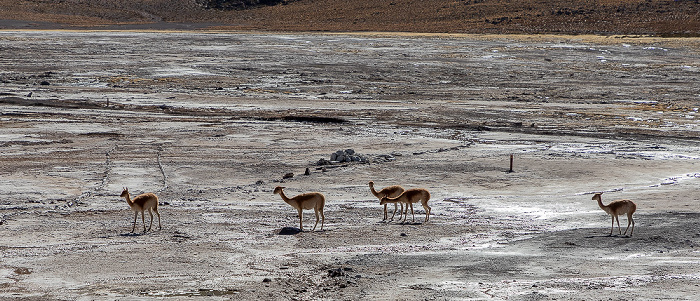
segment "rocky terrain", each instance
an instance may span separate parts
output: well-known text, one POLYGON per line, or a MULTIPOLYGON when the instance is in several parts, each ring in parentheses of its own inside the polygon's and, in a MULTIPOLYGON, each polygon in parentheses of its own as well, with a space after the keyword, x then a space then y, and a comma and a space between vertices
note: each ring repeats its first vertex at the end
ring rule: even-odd
POLYGON ((290 34, 163 32, 5 31, 0 34, 2 53, 0 77, 0 293, 1 300, 177 300, 203 296, 215 300, 694 300, 699 293, 700 167, 698 76, 700 72, 698 40, 580 36, 527 36, 290 34), (431 219, 424 224, 425 211, 418 205, 406 223, 382 220, 383 210, 368 188, 368 180, 382 186, 424 187, 431 192, 431 219), (324 231, 310 231, 314 213, 304 213, 305 232, 297 233, 297 212, 272 193, 275 186, 285 186, 288 196, 315 190, 326 195, 324 231), (159 195, 163 229, 142 233, 140 217, 132 234, 133 213, 119 195, 125 186, 133 193, 154 192, 159 195), (610 219, 590 197, 603 190, 603 203, 622 198, 636 201, 634 236, 610 234, 610 219), (336 160, 350 149, 367 161, 336 160), (514 155, 513 172, 509 172, 509 156, 514 155))

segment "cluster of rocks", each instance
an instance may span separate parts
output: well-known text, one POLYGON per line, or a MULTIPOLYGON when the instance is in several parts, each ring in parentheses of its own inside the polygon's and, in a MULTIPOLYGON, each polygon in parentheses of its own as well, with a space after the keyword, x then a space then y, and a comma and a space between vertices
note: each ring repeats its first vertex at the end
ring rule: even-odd
POLYGON ((368 163, 371 161, 365 156, 357 153, 352 149, 348 149, 344 150, 340 150, 335 152, 330 155, 330 160, 323 158, 318 161, 317 165, 330 165, 340 163, 349 163, 353 162, 360 163, 368 163))

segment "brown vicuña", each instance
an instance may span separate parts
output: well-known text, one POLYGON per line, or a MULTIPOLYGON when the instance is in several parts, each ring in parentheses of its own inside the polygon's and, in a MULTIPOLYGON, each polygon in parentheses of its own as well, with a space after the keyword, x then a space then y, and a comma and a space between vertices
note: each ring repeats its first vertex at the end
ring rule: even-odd
MULTIPOLYGON (((404 188, 398 185, 394 185, 386 187, 377 192, 374 187, 374 183, 375 182, 371 181, 368 183, 372 194, 380 200, 386 196, 389 197, 397 197, 404 192, 404 188)), ((403 203, 400 202, 395 202, 394 205, 395 208, 391 218, 393 220, 398 207, 397 203, 401 204, 401 210, 399 211, 400 215, 399 219, 401 219, 401 215, 403 211, 403 203)), ((383 220, 386 220, 388 216, 387 209, 387 204, 384 204, 384 216, 383 220)))
POLYGON ((273 194, 279 194, 284 201, 296 209, 297 209, 300 223, 300 230, 303 231, 302 212, 304 209, 308 210, 313 208, 316 218, 316 222, 312 230, 314 232, 319 220, 319 213, 321 217, 321 229, 322 231, 325 218, 323 210, 325 205, 325 199, 324 195, 318 192, 313 192, 305 193, 289 198, 284 194, 283 190, 285 187, 278 186, 274 190, 273 194))
POLYGON ((404 214, 404 222, 405 222, 409 205, 413 216, 413 222, 415 222, 415 217, 413 209, 413 203, 416 203, 420 201, 422 205, 425 210, 426 214, 425 222, 429 221, 430 211, 431 213, 431 207, 427 205, 430 198, 430 194, 427 189, 417 188, 413 188, 404 191, 401 195, 395 198, 383 197, 379 204, 395 203, 400 202, 406 204, 406 208, 404 214))
POLYGON ((630 232, 630 236, 632 236, 634 229, 634 225, 633 214, 636 210, 636 204, 630 200, 615 200, 611 202, 607 205, 603 205, 601 197, 602 193, 595 193, 591 200, 597 200, 598 205, 602 209, 607 213, 612 216, 612 219, 610 235, 612 235, 615 221, 617 221, 618 229, 620 234, 622 234, 619 222, 619 215, 626 214, 628 219, 628 224, 625 232, 625 236, 629 229, 631 223, 632 228, 630 232))
POLYGON ((160 215, 158 211, 158 198, 155 194, 151 193, 145 193, 137 196, 132 200, 129 193, 128 189, 124 188, 123 192, 122 192, 120 197, 126 198, 127 203, 135 213, 134 221, 131 233, 135 232, 136 220, 139 212, 141 212, 144 232, 146 232, 145 222, 144 211, 148 210, 151 218, 150 224, 148 230, 149 231, 151 230, 153 222, 153 212, 155 212, 158 217, 159 221, 159 231, 161 228, 161 224, 160 215))

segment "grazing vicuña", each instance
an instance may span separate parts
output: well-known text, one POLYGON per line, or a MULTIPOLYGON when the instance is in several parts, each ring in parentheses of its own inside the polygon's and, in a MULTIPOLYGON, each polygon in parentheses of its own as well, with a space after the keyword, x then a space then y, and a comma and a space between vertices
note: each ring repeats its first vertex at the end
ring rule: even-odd
POLYGON ((428 204, 430 197, 430 193, 426 189, 418 188, 413 188, 404 191, 401 195, 395 198, 390 198, 385 196, 379 203, 383 205, 389 203, 395 203, 400 202, 406 204, 406 208, 404 214, 404 222, 405 222, 409 205, 413 216, 413 222, 415 222, 415 217, 413 209, 413 203, 421 202, 426 214, 425 222, 427 222, 429 219, 431 208, 428 204))

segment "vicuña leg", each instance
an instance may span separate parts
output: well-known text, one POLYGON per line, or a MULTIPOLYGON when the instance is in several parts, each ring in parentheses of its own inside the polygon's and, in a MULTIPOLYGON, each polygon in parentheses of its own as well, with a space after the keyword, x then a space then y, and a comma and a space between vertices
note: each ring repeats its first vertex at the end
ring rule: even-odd
POLYGON ((630 231, 630 236, 632 236, 634 229, 634 221, 632 215, 632 213, 628 213, 627 215, 628 221, 628 225, 626 230, 625 233, 626 234, 628 229, 630 228, 630 224, 632 226, 631 233, 630 231))
POLYGON ((303 231, 303 222, 302 224, 303 217, 303 213, 302 209, 298 209, 298 213, 300 226, 300 231, 303 231))
POLYGON ((135 232, 135 228, 138 215, 138 212, 135 212, 134 220, 132 229, 131 233, 134 233, 135 232))
MULTIPOLYGON (((324 210, 323 212, 323 207, 321 207, 319 211, 321 216, 321 230, 323 230, 324 223, 325 219, 324 210)), ((318 222, 318 214, 317 216, 317 224, 318 222)), ((314 228, 315 230, 315 227, 314 228)))
POLYGON ((158 226, 159 224, 159 230, 162 230, 161 222, 161 218, 158 210, 157 207, 154 207, 153 210, 155 212, 158 217, 159 221, 158 226))
MULTIPOLYGON (((399 218, 400 221, 403 215, 403 212, 404 208, 403 203, 394 203, 395 207, 394 211, 393 212, 392 216, 390 220, 394 221, 393 220, 398 209, 400 215, 399 218), (400 208, 399 210, 399 206, 400 204, 400 208)), ((385 204, 385 209, 387 205, 388 204, 385 204)))
POLYGON ((312 231, 315 231, 315 229, 319 222, 319 213, 318 211, 314 211, 316 220, 314 227, 313 226, 312 231))
POLYGON ((153 213, 155 212, 159 219, 159 230, 162 230, 161 224, 160 215, 158 211, 157 207, 152 207, 148 209, 149 214, 151 219, 148 231, 151 231, 153 223, 154 217, 153 213))
POLYGON ((426 212, 426 217, 424 222, 428 222, 429 220, 431 209, 431 207, 427 205, 427 202, 423 202, 425 203, 422 203, 423 207, 426 212))
POLYGON ((408 202, 406 207, 406 211, 404 217, 404 222, 405 222, 407 218, 407 214, 409 206, 413 217, 413 221, 411 222, 415 222, 415 218, 413 206, 413 204, 414 203, 408 202))

